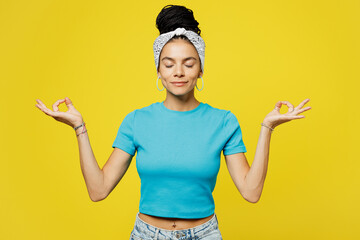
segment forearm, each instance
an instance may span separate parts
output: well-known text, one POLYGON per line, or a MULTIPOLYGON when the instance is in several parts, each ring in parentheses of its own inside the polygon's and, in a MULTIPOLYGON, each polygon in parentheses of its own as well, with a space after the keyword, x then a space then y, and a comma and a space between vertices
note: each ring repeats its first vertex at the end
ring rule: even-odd
MULTIPOLYGON (((78 145, 79 149, 80 162, 82 173, 84 177, 88 192, 90 197, 92 201, 98 201, 104 198, 104 183, 103 172, 100 168, 96 160, 91 147, 88 135, 88 131, 77 136, 78 145)), ((84 126, 83 126, 76 130, 76 136, 84 130, 84 126)), ((77 126, 81 124, 80 122, 77 126)))
POLYGON ((261 126, 260 134, 258 142, 256 149, 254 160, 249 171, 248 172, 245 178, 247 188, 248 198, 255 202, 259 200, 263 187, 268 167, 269 153, 271 135, 271 131, 268 127, 261 126))

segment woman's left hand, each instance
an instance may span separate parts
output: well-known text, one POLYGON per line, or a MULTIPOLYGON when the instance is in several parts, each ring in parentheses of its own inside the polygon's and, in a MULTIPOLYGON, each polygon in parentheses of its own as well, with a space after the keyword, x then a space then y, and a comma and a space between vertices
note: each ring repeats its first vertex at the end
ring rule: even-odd
POLYGON ((271 111, 264 119, 263 123, 267 126, 274 128, 279 125, 286 122, 290 121, 294 119, 300 119, 306 117, 302 115, 298 116, 297 115, 299 114, 312 108, 310 107, 302 108, 306 103, 310 101, 310 99, 305 99, 305 100, 301 102, 298 106, 294 108, 292 104, 290 102, 286 101, 280 101, 276 103, 274 110, 271 111), (286 105, 289 107, 288 112, 284 114, 280 114, 280 109, 282 105, 286 105))

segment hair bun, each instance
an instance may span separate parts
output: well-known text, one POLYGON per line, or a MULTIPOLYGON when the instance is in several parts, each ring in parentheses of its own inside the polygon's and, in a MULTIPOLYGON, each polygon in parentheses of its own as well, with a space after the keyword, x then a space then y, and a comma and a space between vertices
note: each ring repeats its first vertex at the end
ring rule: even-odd
POLYGON ((166 5, 159 13, 156 19, 156 26, 161 34, 169 32, 174 30, 179 27, 183 27, 187 30, 193 31, 199 35, 201 34, 201 30, 198 27, 199 23, 195 20, 194 15, 192 10, 185 7, 186 6, 174 5, 166 5))

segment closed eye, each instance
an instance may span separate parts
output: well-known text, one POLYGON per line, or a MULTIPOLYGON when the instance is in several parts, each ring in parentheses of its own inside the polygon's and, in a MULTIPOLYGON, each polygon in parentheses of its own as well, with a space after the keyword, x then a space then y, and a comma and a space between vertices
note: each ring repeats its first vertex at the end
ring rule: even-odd
MULTIPOLYGON (((191 68, 194 66, 192 65, 185 65, 186 67, 191 68)), ((169 65, 171 66, 166 66, 166 68, 170 68, 174 65, 169 65)))

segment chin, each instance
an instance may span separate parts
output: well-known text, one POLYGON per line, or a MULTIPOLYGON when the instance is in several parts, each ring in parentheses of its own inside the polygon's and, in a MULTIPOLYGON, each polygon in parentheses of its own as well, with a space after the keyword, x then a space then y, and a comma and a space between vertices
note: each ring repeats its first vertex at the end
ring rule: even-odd
POLYGON ((178 89, 174 90, 172 89, 170 92, 174 95, 178 96, 182 96, 188 94, 190 91, 182 89, 178 89))

